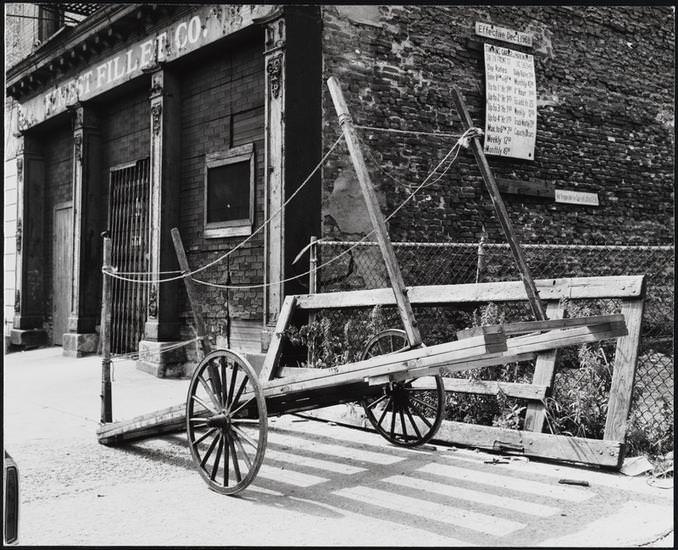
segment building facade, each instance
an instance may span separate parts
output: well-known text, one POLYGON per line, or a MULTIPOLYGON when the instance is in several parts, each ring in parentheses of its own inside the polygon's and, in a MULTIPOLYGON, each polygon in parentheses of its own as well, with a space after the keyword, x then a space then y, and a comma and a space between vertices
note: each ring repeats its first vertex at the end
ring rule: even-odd
MULTIPOLYGON (((460 88, 476 126, 486 126, 485 43, 533 55, 536 86, 536 139, 533 159, 489 157, 510 214, 524 241, 590 244, 669 244, 673 242, 674 57, 674 13, 671 7, 273 6, 100 4, 71 26, 43 29, 40 45, 17 39, 8 58, 5 157, 5 335, 15 345, 57 344, 72 356, 95 352, 101 304, 102 233, 107 231, 113 242, 113 263, 119 274, 146 273, 144 285, 116 279, 113 284, 113 346, 116 353, 140 352, 140 367, 166 376, 185 356, 159 353, 167 343, 193 338, 191 309, 181 282, 170 230, 177 226, 192 270, 210 264, 249 238, 226 258, 195 274, 196 279, 240 288, 200 287, 200 304, 210 337, 249 353, 265 349, 284 295, 309 291, 307 281, 308 253, 293 261, 313 236, 348 240, 365 235, 371 228, 348 157, 338 149, 280 214, 276 215, 341 133, 325 81, 332 75, 340 80, 354 121, 358 124, 383 208, 390 212, 400 204, 453 144, 462 127, 449 90, 460 88), (478 34, 477 22, 516 30, 531 38, 528 46, 478 34), (596 196, 596 205, 556 201, 555 190, 596 196)), ((447 176, 415 197, 388 223, 392 240, 473 241, 484 231, 489 239, 503 240, 473 157, 463 153, 447 176)))

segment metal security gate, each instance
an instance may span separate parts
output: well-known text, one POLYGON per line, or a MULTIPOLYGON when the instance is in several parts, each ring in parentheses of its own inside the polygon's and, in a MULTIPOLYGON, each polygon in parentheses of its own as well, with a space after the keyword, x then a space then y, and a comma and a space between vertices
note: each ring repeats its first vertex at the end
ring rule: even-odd
MULTIPOLYGON (((150 163, 148 158, 126 165, 112 168, 110 172, 109 205, 108 224, 112 247, 112 266, 120 273, 147 273, 150 267, 149 258, 150 247, 149 224, 150 163)), ((148 285, 129 282, 113 278, 112 287, 111 352, 117 354, 138 352, 138 342, 142 339, 148 303, 148 285)))

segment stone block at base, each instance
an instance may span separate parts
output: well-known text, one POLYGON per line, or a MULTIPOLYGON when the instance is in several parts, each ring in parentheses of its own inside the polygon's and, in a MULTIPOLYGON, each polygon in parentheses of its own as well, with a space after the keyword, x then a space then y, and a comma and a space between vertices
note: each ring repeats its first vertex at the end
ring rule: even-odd
POLYGON ((69 357, 80 357, 96 353, 98 344, 98 335, 95 333, 64 333, 62 339, 63 355, 69 357))
POLYGON ((47 344, 47 335, 45 331, 41 329, 30 329, 26 330, 18 329, 11 329, 10 334, 10 341, 12 345, 20 347, 22 349, 30 349, 45 345, 47 344))
POLYGON ((169 342, 147 341, 143 340, 139 342, 139 358, 137 362, 137 369, 148 373, 160 378, 180 378, 185 376, 184 364, 186 360, 184 347, 172 349, 167 351, 162 351, 176 342, 169 342))

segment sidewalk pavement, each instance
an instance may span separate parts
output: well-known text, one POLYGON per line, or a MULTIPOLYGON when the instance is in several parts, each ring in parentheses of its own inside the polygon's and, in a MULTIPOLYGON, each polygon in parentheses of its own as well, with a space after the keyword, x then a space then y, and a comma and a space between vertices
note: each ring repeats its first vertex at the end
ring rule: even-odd
MULTIPOLYGON (((4 444, 20 466, 21 490, 21 544, 237 545, 526 546, 650 546, 673 547, 673 491, 650 486, 646 477, 630 478, 619 474, 522 459, 493 464, 497 455, 435 445, 410 450, 392 446, 376 434, 287 415, 269 419, 269 440, 264 463, 254 483, 237 499, 210 492, 193 467, 184 434, 153 438, 113 449, 97 445, 95 432, 100 416, 100 357, 64 358, 59 347, 5 355, 4 382, 4 444), (588 488, 558 484, 562 478, 587 480, 588 488)), ((137 370, 131 361, 114 363, 113 412, 115 421, 183 402, 189 381, 159 379, 137 370)))

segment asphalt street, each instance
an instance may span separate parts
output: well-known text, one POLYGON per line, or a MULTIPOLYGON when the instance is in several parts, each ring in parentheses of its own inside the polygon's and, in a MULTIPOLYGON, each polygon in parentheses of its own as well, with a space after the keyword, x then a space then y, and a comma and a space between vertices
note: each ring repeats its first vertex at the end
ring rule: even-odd
MULTIPOLYGON (((437 445, 411 450, 392 446, 376 434, 292 416, 269 419, 269 440, 264 463, 254 483, 238 497, 227 497, 209 491, 193 466, 184 434, 167 435, 117 447, 98 445, 95 432, 100 414, 100 357, 74 359, 62 357, 60 347, 6 355, 4 367, 4 445, 19 465, 21 481, 20 540, 26 545, 228 545, 485 546, 673 546, 673 491, 648 485, 648 479, 536 461, 506 460, 506 464, 491 463, 495 455, 437 445), (559 484, 561 478, 588 480, 588 487, 559 484)), ((113 419, 123 419, 184 401, 188 380, 160 380, 139 371, 129 362, 114 363, 113 419)))

